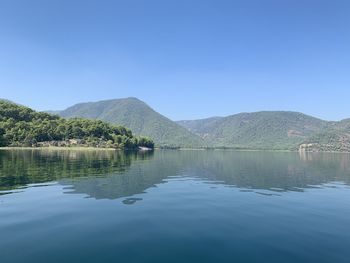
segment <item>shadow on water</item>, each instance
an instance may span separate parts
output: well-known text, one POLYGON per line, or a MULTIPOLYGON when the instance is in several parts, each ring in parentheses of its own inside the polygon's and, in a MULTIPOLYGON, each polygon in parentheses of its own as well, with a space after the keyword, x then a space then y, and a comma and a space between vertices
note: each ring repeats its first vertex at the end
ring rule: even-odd
POLYGON ((131 197, 136 194, 143 193, 148 189, 175 178, 196 178, 205 183, 222 185, 239 188, 243 191, 251 191, 265 195, 274 195, 278 192, 293 191, 303 191, 308 188, 322 187, 326 184, 335 182, 350 185, 350 154, 322 153, 302 153, 256 152, 214 151, 160 151, 139 153, 133 152, 127 153, 115 151, 33 150, 7 150, 0 152, 0 195, 9 194, 12 190, 25 187, 31 184, 51 182, 57 182, 63 186, 66 194, 85 194, 88 198, 103 199, 111 199, 126 198, 122 203, 127 204, 133 204, 143 199, 131 197))

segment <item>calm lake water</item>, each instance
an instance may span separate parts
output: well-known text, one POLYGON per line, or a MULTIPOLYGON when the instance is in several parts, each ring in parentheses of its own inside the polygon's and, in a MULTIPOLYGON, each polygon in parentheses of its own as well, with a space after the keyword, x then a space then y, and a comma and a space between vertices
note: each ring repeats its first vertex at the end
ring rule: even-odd
POLYGON ((125 153, 108 151, 95 151, 1 150, 0 156, 0 263, 15 262, 153 262, 274 262, 279 263, 294 262, 328 262, 333 263, 350 262, 350 154, 312 153, 305 154, 289 153, 217 151, 156 151, 152 153, 125 153))

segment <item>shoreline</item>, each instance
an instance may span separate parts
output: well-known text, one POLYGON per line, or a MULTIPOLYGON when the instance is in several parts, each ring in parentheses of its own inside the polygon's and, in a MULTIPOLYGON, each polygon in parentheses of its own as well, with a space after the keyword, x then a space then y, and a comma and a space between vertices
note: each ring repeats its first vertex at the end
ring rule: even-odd
POLYGON ((228 148, 222 149, 224 148, 179 148, 175 149, 159 148, 155 147, 154 149, 121 149, 111 148, 89 147, 82 147, 76 146, 70 147, 52 146, 47 147, 0 147, 0 150, 63 150, 68 151, 72 150, 83 151, 139 151, 141 152, 158 150, 163 151, 161 150, 184 151, 224 151, 247 152, 270 152, 293 153, 343 153, 350 154, 350 152, 334 151, 305 151, 301 152, 298 150, 284 150, 262 149, 236 149, 232 148, 232 149, 228 148))

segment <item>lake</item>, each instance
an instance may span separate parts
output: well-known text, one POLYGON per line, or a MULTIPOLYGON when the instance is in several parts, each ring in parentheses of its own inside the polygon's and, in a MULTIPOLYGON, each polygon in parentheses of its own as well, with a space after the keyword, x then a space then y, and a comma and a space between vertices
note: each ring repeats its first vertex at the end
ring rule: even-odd
POLYGON ((125 153, 116 151, 42 150, 0 150, 0 263, 17 262, 127 262, 274 262, 278 263, 299 262, 328 262, 333 263, 350 262, 350 154, 328 153, 241 152, 233 151, 190 151, 160 150, 142 153, 125 153))

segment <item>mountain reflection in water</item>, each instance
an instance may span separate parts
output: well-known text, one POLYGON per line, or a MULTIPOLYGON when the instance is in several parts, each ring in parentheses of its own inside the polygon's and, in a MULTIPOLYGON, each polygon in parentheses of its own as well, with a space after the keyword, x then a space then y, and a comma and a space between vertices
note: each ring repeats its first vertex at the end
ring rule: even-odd
POLYGON ((146 193, 148 189, 176 178, 194 178, 208 184, 218 184, 238 188, 242 191, 249 191, 265 195, 274 195, 287 191, 297 191, 301 192, 308 188, 323 187, 329 183, 337 183, 350 185, 350 155, 334 153, 305 153, 261 152, 213 151, 188 151, 158 150, 154 152, 130 152, 94 150, 83 151, 79 150, 32 150, 0 150, 0 195, 14 193, 20 189, 44 183, 53 182, 63 185, 65 194, 85 194, 87 198, 104 199, 113 199, 124 198, 123 204, 133 204, 143 200, 132 196, 142 193, 146 193))

